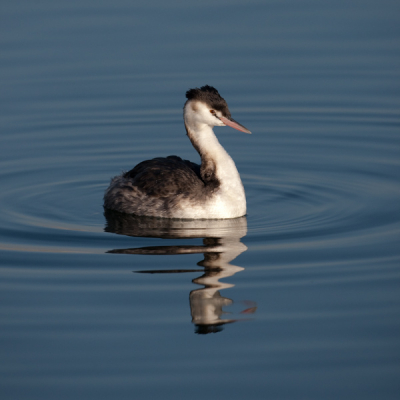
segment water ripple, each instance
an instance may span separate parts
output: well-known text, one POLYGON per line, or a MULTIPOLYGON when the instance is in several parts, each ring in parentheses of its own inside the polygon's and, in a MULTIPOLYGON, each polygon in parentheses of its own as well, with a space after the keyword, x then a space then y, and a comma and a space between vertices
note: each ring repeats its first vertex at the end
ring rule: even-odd
MULTIPOLYGON (((255 108, 236 111, 252 115, 254 135, 246 141, 238 135, 225 138, 223 130, 220 138, 234 157, 242 174, 248 199, 249 239, 253 241, 283 241, 315 237, 320 241, 339 234, 343 240, 357 232, 361 235, 367 231, 399 223, 400 215, 396 200, 400 194, 397 178, 398 159, 388 156, 387 148, 392 146, 396 138, 386 133, 379 142, 368 140, 356 140, 356 134, 346 139, 344 133, 350 122, 362 126, 370 124, 399 124, 399 114, 391 110, 348 109, 341 108, 255 108), (273 127, 265 132, 265 125, 272 123, 273 127), (336 123, 332 128, 332 117, 336 123), (286 128, 282 129, 283 120, 286 128)), ((50 241, 55 248, 69 247, 77 239, 91 242, 90 236, 101 233, 105 227, 102 212, 102 193, 112 175, 118 173, 117 165, 132 166, 143 158, 176 153, 184 156, 190 147, 183 135, 172 135, 168 141, 162 136, 157 146, 145 136, 138 138, 131 134, 143 123, 156 133, 159 125, 168 126, 172 122, 165 135, 181 122, 169 119, 174 110, 146 110, 145 112, 123 113, 125 122, 121 126, 121 115, 110 112, 103 115, 101 121, 91 123, 89 118, 80 114, 66 120, 61 113, 39 128, 44 130, 41 135, 36 134, 36 144, 20 144, 21 158, 6 158, 1 162, 2 170, 0 174, 4 189, 0 195, 4 211, 0 219, 1 241, 11 248, 19 248, 25 244, 29 249, 43 241, 50 241), (99 141, 93 140, 93 128, 101 124, 103 129, 99 141), (110 138, 109 130, 122 129, 119 135, 110 138), (48 129, 54 134, 50 147, 48 129), (79 127, 80 136, 75 131, 79 127), (131 129, 120 128, 126 125, 131 129)), ((35 126, 29 118, 23 124, 35 126)))

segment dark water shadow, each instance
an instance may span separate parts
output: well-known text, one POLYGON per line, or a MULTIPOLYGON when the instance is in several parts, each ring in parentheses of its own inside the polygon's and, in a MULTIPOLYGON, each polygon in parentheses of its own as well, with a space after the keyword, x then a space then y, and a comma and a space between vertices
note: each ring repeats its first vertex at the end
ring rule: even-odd
MULTIPOLYGON (((200 276, 191 281, 202 288, 190 291, 189 298, 192 320, 196 327, 195 332, 199 334, 204 334, 220 332, 225 324, 246 320, 245 318, 225 318, 226 313, 222 308, 233 304, 233 300, 221 295, 220 290, 232 288, 233 284, 220 282, 220 279, 228 278, 245 269, 229 263, 248 249, 240 240, 247 234, 247 221, 246 217, 222 220, 181 220, 152 218, 123 214, 107 210, 104 213, 107 223, 104 231, 122 235, 136 237, 145 237, 169 239, 181 239, 202 238, 203 245, 175 245, 142 247, 123 249, 114 249, 107 252, 112 254, 154 255, 203 254, 204 258, 193 268, 180 269, 168 268, 160 270, 142 270, 133 272, 152 274, 200 272, 200 276)), ((246 308, 240 312, 247 315, 252 314, 256 311, 256 304, 251 301, 245 301, 246 308)))

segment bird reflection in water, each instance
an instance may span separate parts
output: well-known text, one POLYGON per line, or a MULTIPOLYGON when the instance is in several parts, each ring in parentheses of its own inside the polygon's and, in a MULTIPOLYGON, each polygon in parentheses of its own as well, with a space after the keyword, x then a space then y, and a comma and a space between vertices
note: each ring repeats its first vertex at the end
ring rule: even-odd
MULTIPOLYGON (((227 278, 245 269, 229 263, 248 248, 239 240, 247 234, 247 222, 246 217, 220 220, 184 220, 143 217, 118 213, 106 209, 105 214, 107 224, 104 231, 124 235, 138 237, 149 237, 169 239, 180 239, 203 238, 203 245, 190 245, 158 246, 110 250, 109 253, 124 254, 157 255, 204 254, 204 259, 196 264, 203 268, 148 270, 134 272, 141 273, 169 273, 202 272, 201 276, 192 280, 192 282, 203 287, 191 291, 189 296, 192 321, 196 327, 196 333, 203 334, 220 332, 225 324, 232 323, 243 319, 228 319, 223 317, 226 313, 222 308, 233 304, 233 300, 226 297, 221 296, 220 291, 235 286, 232 284, 220 282, 221 278, 227 278)), ((254 302, 246 301, 247 308, 240 313, 244 314, 252 314, 257 310, 254 302)))

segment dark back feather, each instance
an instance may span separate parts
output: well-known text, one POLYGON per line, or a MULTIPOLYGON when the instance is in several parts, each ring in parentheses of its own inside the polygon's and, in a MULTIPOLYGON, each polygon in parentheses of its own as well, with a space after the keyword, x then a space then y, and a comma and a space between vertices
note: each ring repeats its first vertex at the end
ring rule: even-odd
POLYGON ((176 156, 169 156, 165 158, 156 158, 141 162, 132 169, 124 174, 124 178, 130 179, 135 186, 144 192, 149 196, 162 198, 177 195, 195 193, 196 191, 204 189, 204 183, 200 174, 200 166, 187 160, 184 160, 176 156))

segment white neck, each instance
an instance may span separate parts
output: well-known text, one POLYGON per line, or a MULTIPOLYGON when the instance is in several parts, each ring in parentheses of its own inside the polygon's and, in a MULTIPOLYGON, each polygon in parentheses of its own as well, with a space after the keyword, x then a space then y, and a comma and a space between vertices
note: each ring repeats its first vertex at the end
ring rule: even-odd
POLYGON ((194 147, 200 155, 201 159, 201 175, 206 187, 211 187, 210 210, 215 210, 216 217, 227 218, 239 217, 245 215, 246 211, 246 201, 244 189, 238 172, 234 162, 219 142, 214 133, 212 127, 217 126, 226 126, 221 120, 211 113, 209 106, 201 102, 193 102, 189 101, 185 104, 184 111, 184 120, 187 133, 194 147), (213 189, 213 184, 217 185, 213 189))
POLYGON ((211 162, 215 165, 215 177, 219 180, 222 190, 233 193, 237 196, 245 198, 244 189, 236 166, 233 160, 219 142, 213 131, 212 127, 206 124, 196 124, 194 129, 186 123, 187 134, 193 145, 200 155, 202 162, 202 166, 211 162))

